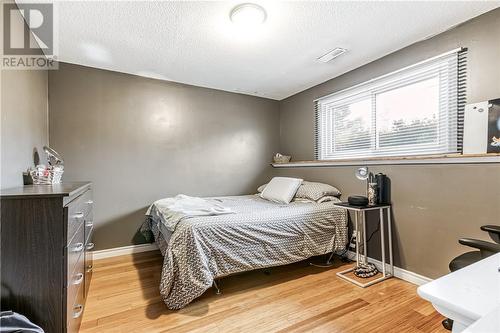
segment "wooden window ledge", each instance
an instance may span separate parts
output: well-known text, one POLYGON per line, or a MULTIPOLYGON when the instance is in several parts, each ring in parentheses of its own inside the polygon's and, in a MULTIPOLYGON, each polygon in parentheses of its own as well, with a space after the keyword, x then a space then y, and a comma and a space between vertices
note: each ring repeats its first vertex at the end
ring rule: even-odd
POLYGON ((395 157, 381 157, 353 159, 322 160, 306 161, 294 161, 286 163, 270 163, 275 168, 313 167, 357 166, 378 165, 413 165, 446 164, 473 164, 496 163, 500 163, 500 154, 494 153, 489 154, 453 154, 439 155, 417 156, 395 157))

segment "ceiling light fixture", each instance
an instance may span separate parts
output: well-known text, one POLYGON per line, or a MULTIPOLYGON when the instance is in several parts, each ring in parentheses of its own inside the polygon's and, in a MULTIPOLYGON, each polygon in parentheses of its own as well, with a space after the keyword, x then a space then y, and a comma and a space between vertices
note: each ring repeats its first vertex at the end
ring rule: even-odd
POLYGON ((330 51, 317 59, 317 60, 321 62, 326 63, 341 55, 346 52, 348 50, 341 48, 338 47, 330 51))
POLYGON ((252 3, 244 3, 239 5, 238 5, 232 9, 229 16, 232 22, 240 26, 248 27, 260 25, 260 24, 264 23, 267 17, 267 14, 264 8, 256 4, 252 3))

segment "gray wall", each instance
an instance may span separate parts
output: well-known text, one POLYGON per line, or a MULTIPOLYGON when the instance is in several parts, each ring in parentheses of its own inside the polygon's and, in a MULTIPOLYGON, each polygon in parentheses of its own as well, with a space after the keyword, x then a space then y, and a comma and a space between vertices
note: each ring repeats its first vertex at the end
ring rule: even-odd
MULTIPOLYGON (((23 185, 22 172, 34 165, 33 160, 34 150, 38 151, 43 163, 44 157, 42 147, 48 143, 48 107, 47 103, 48 85, 48 76, 46 70, 1 70, 1 143, 0 153, 1 161, 1 175, 0 188, 4 189, 23 185)), ((24 32, 20 29, 12 34, 12 40, 22 40, 24 32)), ((18 15, 13 18, 22 21, 22 16, 18 15)))
POLYGON ((96 234, 94 239, 97 249, 119 247, 142 241, 135 233, 143 221, 146 207, 155 200, 181 193, 198 196, 233 195, 250 193, 270 177, 272 170, 268 163, 273 153, 277 151, 279 139, 279 105, 276 101, 220 91, 61 63, 60 69, 49 73, 50 143, 64 157, 66 170, 64 180, 88 180, 94 182, 96 234))
MULTIPOLYGON (((395 227, 396 263, 399 267, 430 277, 436 277, 447 273, 448 262, 455 256, 467 249, 457 244, 457 238, 467 236, 488 239, 479 229, 482 224, 500 224, 500 164, 490 165, 453 165, 376 167, 374 171, 387 173, 392 180, 395 227)), ((280 106, 281 138, 279 151, 292 155, 294 160, 312 160, 314 156, 314 119, 313 100, 320 97, 461 46, 469 48, 467 102, 471 103, 500 97, 500 8, 476 18, 442 34, 410 46, 350 72, 281 101, 280 106)), ((334 184, 344 191, 345 196, 363 193, 363 184, 354 177, 355 167, 334 167, 330 168, 301 168, 275 171, 275 175, 299 176, 309 180, 321 180, 334 184)), ((376 257, 375 241, 370 248, 376 257)))
MULTIPOLYGON (((143 241, 134 236, 143 219, 144 210, 154 200, 179 193, 195 195, 225 195, 249 193, 272 175, 288 175, 332 183, 342 189, 345 195, 363 192, 363 184, 352 176, 356 167, 271 169, 266 164, 279 145, 282 152, 292 154, 295 160, 313 160, 314 134, 313 99, 370 79, 460 46, 469 47, 468 102, 476 102, 500 96, 500 10, 495 10, 429 40, 418 43, 277 103, 269 100, 66 64, 49 74, 50 110, 50 143, 65 156, 66 166, 65 180, 89 180, 94 182, 96 206, 95 218, 97 227, 95 238, 98 249, 121 246, 143 241)), ((457 244, 457 238, 464 236, 487 238, 479 230, 480 224, 499 223, 500 165, 466 165, 396 166, 372 168, 388 174, 392 180, 396 265, 432 278, 446 273, 449 259, 465 250, 457 244)), ((377 256, 375 239, 369 249, 377 256)))

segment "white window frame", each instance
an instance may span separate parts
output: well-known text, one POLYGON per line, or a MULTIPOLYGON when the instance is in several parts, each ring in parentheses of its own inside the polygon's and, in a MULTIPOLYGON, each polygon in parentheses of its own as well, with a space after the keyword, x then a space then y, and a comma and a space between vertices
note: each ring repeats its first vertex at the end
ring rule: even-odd
MULTIPOLYGON (((456 80, 446 83, 450 87, 461 82, 459 77, 461 65, 459 60, 456 64, 456 77, 449 77, 454 69, 448 64, 453 64, 452 60, 460 58, 460 52, 467 50, 459 48, 357 85, 315 100, 316 114, 316 159, 321 160, 397 157, 442 154, 453 154, 461 151, 461 126, 460 122, 463 117, 463 108, 465 101, 459 98, 460 89, 450 89, 446 95, 440 94, 440 102, 437 127, 437 140, 432 144, 428 143, 406 144, 399 147, 380 149, 379 143, 380 133, 377 132, 376 103, 377 94, 396 89, 437 77, 440 81, 440 89, 444 80, 456 80), (359 100, 364 95, 370 99, 372 104, 372 119, 370 127, 370 148, 363 150, 359 149, 335 151, 334 131, 324 132, 326 117, 335 117, 335 111, 330 111, 328 115, 327 109, 337 106, 345 105, 350 100, 359 100)), ((334 126, 334 118, 331 124, 326 123, 328 127, 334 126)))

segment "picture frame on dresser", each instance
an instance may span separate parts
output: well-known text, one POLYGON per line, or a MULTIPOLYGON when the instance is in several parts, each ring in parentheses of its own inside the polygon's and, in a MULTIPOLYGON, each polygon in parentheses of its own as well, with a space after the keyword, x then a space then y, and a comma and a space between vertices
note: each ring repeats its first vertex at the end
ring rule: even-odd
POLYGON ((78 332, 92 273, 92 261, 93 207, 92 184, 88 181, 47 185, 26 185, 22 187, 8 189, 0 191, 1 209, 1 255, 2 269, 0 273, 2 288, 1 310, 10 310, 20 313, 39 326, 46 332, 57 333, 61 332, 68 333, 78 332))

